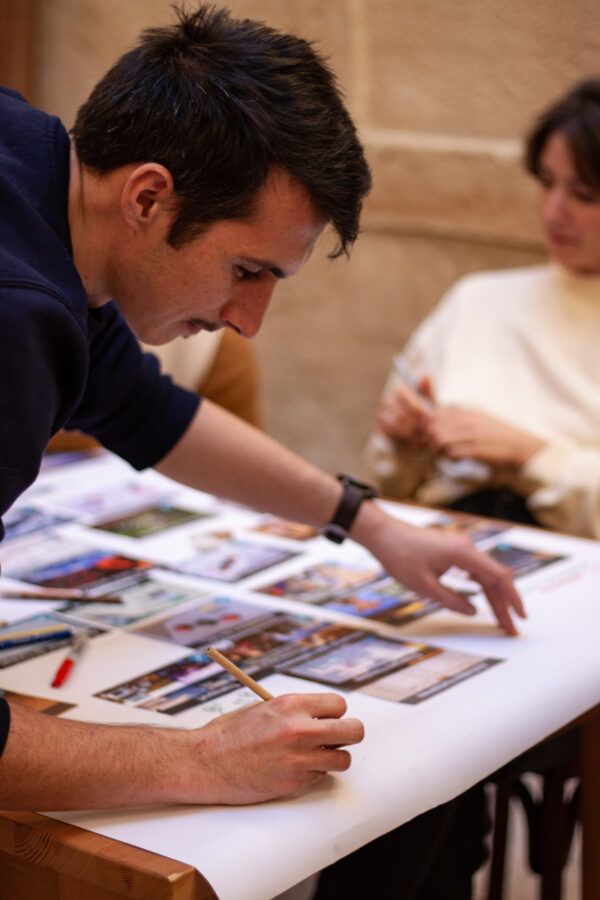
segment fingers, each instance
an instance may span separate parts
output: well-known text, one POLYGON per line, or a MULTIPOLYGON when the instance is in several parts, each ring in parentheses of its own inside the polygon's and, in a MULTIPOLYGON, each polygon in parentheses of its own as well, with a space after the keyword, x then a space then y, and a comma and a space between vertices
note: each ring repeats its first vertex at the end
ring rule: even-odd
POLYGON ((438 581, 432 580, 429 587, 426 590, 426 595, 431 599, 449 609, 467 615, 475 615, 476 609, 469 601, 465 595, 451 589, 442 584, 438 581))
POLYGON ((429 414, 424 408, 417 395, 403 387, 393 394, 384 396, 379 405, 376 421, 377 428, 389 437, 399 442, 420 444, 425 427, 429 419, 429 414))
POLYGON ((312 693, 283 695, 218 717, 194 732, 189 732, 191 759, 189 766, 195 774, 195 788, 192 801, 189 795, 189 780, 184 780, 183 788, 188 802, 212 802, 234 804, 258 802, 295 793, 319 781, 326 772, 343 772, 351 765, 351 755, 342 746, 356 744, 364 738, 364 726, 356 718, 345 718, 346 700, 337 693, 312 693))
POLYGON ((521 618, 526 618, 526 613, 520 597, 515 588, 513 583, 511 570, 490 557, 477 551, 471 550, 459 563, 482 587, 500 625, 508 635, 517 636, 518 632, 511 618, 511 610, 521 618))
POLYGON ((420 570, 420 582, 416 589, 448 608, 471 616, 475 610, 470 601, 463 595, 440 582, 439 577, 451 567, 456 566, 467 572, 469 576, 481 586, 499 624, 507 635, 515 636, 518 632, 512 620, 512 612, 524 619, 526 614, 521 600, 514 586, 510 569, 502 565, 490 556, 478 550, 466 536, 457 534, 434 534, 425 529, 414 556, 428 562, 420 570), (427 546, 422 545, 425 537, 427 546))
POLYGON ((315 729, 315 739, 319 741, 319 746, 323 746, 331 749, 356 744, 362 741, 364 737, 364 726, 360 720, 352 718, 346 718, 331 724, 322 720, 319 721, 320 728, 315 729))
POLYGON ((508 635, 514 635, 518 633, 511 616, 512 611, 521 618, 527 617, 522 602, 513 584, 511 571, 486 554, 479 551, 466 536, 454 534, 445 534, 433 529, 422 529, 387 521, 386 527, 374 530, 375 539, 364 541, 365 545, 379 560, 388 573, 407 586, 453 610, 471 615, 475 612, 472 604, 461 594, 440 583, 439 578, 452 567, 457 566, 466 571, 470 577, 480 584, 499 624, 508 635))
POLYGON ((328 718, 339 719, 345 714, 347 707, 345 699, 339 694, 332 692, 320 692, 318 693, 296 694, 287 694, 279 696, 273 701, 269 701, 270 705, 283 707, 279 712, 285 714, 298 710, 306 713, 313 719, 324 719, 328 718))
MULTIPOLYGON (((499 624, 506 634, 510 636, 515 636, 519 634, 512 620, 511 609, 522 618, 527 617, 519 597, 511 581, 510 570, 506 578, 492 580, 478 576, 473 571, 468 572, 472 578, 480 583, 497 620, 499 624)), ((452 590, 438 582, 433 582, 431 586, 427 591, 427 596, 449 609, 467 615, 475 615, 476 609, 464 595, 452 590)))
POLYGON ((435 403, 435 399, 433 391, 433 387, 431 377, 428 375, 423 375, 419 382, 419 387, 420 391, 431 403, 435 403))
POLYGON ((358 743, 364 739, 364 726, 357 718, 342 718, 347 708, 346 701, 339 694, 331 693, 314 694, 296 694, 282 695, 269 703, 280 717, 288 716, 299 746, 308 747, 339 747, 358 743), (303 715, 302 721, 298 717, 299 713, 303 715))
POLYGON ((400 414, 408 412, 422 419, 428 418, 429 412, 422 397, 416 392, 402 384, 391 397, 391 401, 400 414))
POLYGON ((327 747, 322 747, 315 751, 314 758, 308 762, 310 772, 318 772, 323 773, 336 771, 341 772, 345 771, 351 766, 351 754, 346 750, 327 747))

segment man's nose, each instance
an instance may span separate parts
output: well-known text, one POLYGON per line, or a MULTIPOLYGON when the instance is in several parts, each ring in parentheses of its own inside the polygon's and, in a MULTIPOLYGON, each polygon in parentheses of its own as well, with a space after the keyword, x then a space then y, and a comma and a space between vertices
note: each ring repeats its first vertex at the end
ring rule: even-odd
POLYGON ((246 289, 224 306, 221 312, 221 319, 223 324, 247 338, 252 338, 258 333, 269 304, 275 285, 266 282, 254 284, 250 290, 246 285, 246 289))

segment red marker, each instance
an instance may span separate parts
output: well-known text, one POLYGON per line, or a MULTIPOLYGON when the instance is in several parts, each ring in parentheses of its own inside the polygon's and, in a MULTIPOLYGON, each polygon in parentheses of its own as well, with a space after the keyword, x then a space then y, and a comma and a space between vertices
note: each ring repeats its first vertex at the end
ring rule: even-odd
POLYGON ((89 639, 87 634, 83 633, 75 637, 68 654, 60 665, 51 684, 52 687, 59 687, 63 685, 69 676, 75 664, 81 655, 87 644, 89 639))

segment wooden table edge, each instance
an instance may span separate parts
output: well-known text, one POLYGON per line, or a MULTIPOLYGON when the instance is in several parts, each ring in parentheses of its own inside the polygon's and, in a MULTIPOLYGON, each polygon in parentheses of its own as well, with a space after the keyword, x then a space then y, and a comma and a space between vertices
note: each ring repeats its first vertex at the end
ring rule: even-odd
POLYGON ((120 898, 154 898, 161 900, 218 900, 217 895, 207 880, 192 866, 161 855, 34 812, 0 811, 0 853, 31 868, 33 874, 34 866, 52 870, 58 876, 57 883, 66 881, 89 886, 91 899, 95 890, 120 898))

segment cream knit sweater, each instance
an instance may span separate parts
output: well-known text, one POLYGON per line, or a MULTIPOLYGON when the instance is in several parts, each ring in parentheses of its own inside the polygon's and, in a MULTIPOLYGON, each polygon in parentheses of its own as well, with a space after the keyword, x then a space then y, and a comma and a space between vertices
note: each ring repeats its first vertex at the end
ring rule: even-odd
MULTIPOLYGON (((439 506, 488 485, 506 485, 527 498, 527 505, 540 523, 576 535, 600 538, 600 279, 574 276, 554 264, 473 275, 459 280, 418 328, 405 349, 405 357, 416 378, 430 374, 437 403, 481 410, 543 439, 547 445, 518 470, 489 470, 489 477, 479 480, 440 469, 436 460, 426 453, 405 453, 379 432, 371 435, 367 448, 367 465, 385 496, 413 499, 439 506)), ((392 370, 384 391, 393 390, 399 376, 392 370)))

